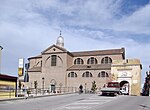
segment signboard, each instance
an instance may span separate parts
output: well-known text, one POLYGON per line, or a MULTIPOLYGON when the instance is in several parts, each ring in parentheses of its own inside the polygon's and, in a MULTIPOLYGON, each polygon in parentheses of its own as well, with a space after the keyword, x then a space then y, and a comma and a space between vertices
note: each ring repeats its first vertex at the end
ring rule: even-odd
POLYGON ((132 76, 131 72, 127 71, 121 71, 118 73, 118 77, 129 78, 127 77, 132 77, 132 76))
POLYGON ((19 60, 19 68, 23 68, 24 66, 24 60, 25 59, 21 58, 19 60))
POLYGON ((19 76, 23 76, 23 68, 18 68, 18 74, 19 76))
POLYGON ((133 84, 137 84, 139 82, 137 80, 133 80, 133 84))
POLYGON ((19 76, 23 76, 24 64, 24 59, 23 58, 19 58, 18 73, 19 76))

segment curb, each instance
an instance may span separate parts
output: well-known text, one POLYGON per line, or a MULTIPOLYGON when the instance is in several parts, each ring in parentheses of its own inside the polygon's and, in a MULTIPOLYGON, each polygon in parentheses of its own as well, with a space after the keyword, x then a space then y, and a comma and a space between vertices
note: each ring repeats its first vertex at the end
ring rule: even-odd
POLYGON ((53 96, 62 95, 73 94, 75 93, 56 93, 58 94, 53 94, 45 95, 33 96, 23 97, 9 98, 4 99, 0 99, 0 102, 7 101, 20 100, 26 99, 24 100, 28 99, 39 98, 53 96))

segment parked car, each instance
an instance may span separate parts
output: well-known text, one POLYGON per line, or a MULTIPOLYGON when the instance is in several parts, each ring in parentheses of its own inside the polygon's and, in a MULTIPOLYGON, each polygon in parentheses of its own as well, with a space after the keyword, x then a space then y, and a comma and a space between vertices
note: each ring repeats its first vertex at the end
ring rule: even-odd
POLYGON ((128 95, 129 94, 128 91, 122 90, 120 90, 121 94, 124 95, 128 95))

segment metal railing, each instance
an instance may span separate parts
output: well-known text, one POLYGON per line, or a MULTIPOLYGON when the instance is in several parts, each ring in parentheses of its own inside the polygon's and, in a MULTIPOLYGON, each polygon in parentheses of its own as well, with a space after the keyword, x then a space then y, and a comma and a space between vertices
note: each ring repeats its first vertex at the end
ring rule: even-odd
POLYGON ((19 97, 34 96, 51 95, 49 94, 58 94, 63 93, 61 94, 66 93, 73 93, 78 92, 78 89, 75 87, 56 87, 54 88, 56 89, 52 90, 48 88, 38 88, 34 89, 36 88, 21 89, 14 89, 0 90, 0 98, 10 98, 19 97))
POLYGON ((79 90, 75 87, 60 87, 62 88, 58 87, 55 87, 55 90, 51 90, 48 88, 43 88, 45 89, 41 88, 38 88, 34 89, 36 88, 22 89, 17 91, 17 93, 18 97, 27 96, 32 96, 47 95, 61 93, 74 93, 78 91, 79 90))

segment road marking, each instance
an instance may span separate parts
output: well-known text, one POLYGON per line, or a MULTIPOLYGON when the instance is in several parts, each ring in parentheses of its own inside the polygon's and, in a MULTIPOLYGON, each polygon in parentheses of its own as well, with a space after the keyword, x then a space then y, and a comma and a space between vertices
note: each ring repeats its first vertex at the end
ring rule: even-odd
POLYGON ((117 97, 101 97, 93 96, 95 97, 90 97, 86 99, 78 101, 68 104, 65 105, 57 108, 54 110, 89 110, 93 107, 104 104, 105 103, 109 102, 115 99, 117 97))
POLYGON ((71 104, 74 105, 89 105, 96 104, 100 104, 97 102, 98 103, 93 102, 89 103, 89 102, 82 103, 84 102, 78 102, 76 103, 71 104))
POLYGON ((54 110, 86 110, 90 108, 91 107, 85 106, 63 106, 65 107, 61 107, 54 110))

